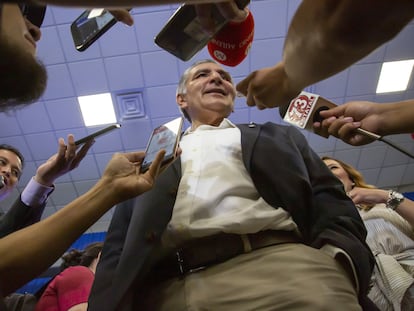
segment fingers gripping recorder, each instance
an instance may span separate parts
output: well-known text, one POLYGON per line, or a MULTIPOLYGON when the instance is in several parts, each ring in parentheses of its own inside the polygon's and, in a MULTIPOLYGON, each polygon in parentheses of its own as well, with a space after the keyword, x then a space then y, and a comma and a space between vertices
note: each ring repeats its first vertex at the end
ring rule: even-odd
MULTIPOLYGON (((320 111, 336 107, 337 105, 318 95, 303 91, 299 95, 291 101, 287 109, 280 109, 279 112, 284 121, 312 132, 323 137, 328 138, 329 134, 326 128, 320 128, 316 129, 312 126, 314 122, 322 122, 323 120, 320 115, 320 111)), ((364 135, 374 140, 378 140, 387 144, 397 150, 412 158, 414 158, 412 154, 398 146, 381 136, 361 128, 355 130, 360 134, 364 135)))

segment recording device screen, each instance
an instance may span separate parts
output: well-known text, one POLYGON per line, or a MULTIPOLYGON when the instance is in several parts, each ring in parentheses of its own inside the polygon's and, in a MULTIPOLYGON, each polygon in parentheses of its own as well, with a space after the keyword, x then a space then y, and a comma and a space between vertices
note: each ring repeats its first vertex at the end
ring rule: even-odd
POLYGON ((117 22, 114 16, 110 12, 105 9, 94 9, 90 10, 86 10, 72 23, 71 28, 72 37, 76 48, 79 51, 83 51, 85 50, 111 27, 117 22))
MULTIPOLYGON (((203 29, 199 21, 194 5, 190 4, 184 4, 177 9, 164 27, 157 35, 154 40, 157 45, 180 59, 186 61, 193 57, 196 53, 206 46, 210 39, 225 26, 228 21, 222 16, 216 6, 213 6, 211 14, 215 23, 215 28, 212 34, 207 34, 203 29)), ((236 2, 239 8, 243 8, 248 4, 249 0, 237 0, 236 2)))
POLYGON ((146 150, 146 154, 141 166, 141 172, 145 172, 149 167, 154 160, 158 152, 163 148, 166 152, 162 164, 166 163, 174 158, 178 145, 178 143, 181 132, 183 122, 183 118, 179 117, 154 129, 148 143, 146 150))

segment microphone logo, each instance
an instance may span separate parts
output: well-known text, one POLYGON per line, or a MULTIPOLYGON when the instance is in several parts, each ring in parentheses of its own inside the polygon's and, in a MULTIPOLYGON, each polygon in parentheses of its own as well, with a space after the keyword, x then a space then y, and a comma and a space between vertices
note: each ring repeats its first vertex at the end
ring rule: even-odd
POLYGON ((222 62, 226 61, 227 57, 226 58, 226 54, 219 50, 214 50, 214 56, 217 60, 222 62))
POLYGON ((285 121, 301 128, 305 128, 310 117, 313 106, 315 102, 319 96, 309 93, 305 92, 301 92, 299 96, 292 100, 284 117, 285 121))

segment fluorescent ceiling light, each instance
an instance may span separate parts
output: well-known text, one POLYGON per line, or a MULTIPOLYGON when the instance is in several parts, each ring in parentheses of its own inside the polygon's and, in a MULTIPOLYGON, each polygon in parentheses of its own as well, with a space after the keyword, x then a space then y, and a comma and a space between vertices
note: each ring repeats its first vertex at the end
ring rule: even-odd
POLYGON ((376 93, 383 93, 392 92, 403 91, 407 89, 414 63, 414 60, 404 60, 402 61, 384 62, 382 66, 380 75, 377 87, 376 93))
POLYGON ((111 93, 103 93, 101 94, 92 95, 86 96, 79 96, 78 100, 82 114, 85 126, 90 126, 106 124, 116 123, 116 117, 112 101, 111 93))

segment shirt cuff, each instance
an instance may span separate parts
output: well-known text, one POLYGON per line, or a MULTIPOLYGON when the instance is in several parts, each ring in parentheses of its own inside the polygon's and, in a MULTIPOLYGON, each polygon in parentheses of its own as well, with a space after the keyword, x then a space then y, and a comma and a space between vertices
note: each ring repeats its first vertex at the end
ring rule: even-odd
POLYGON ((22 192, 21 197, 22 202, 28 206, 34 207, 38 207, 44 204, 47 200, 49 196, 53 191, 54 190, 54 186, 51 187, 45 186, 41 184, 34 180, 34 178, 32 177, 22 192))

